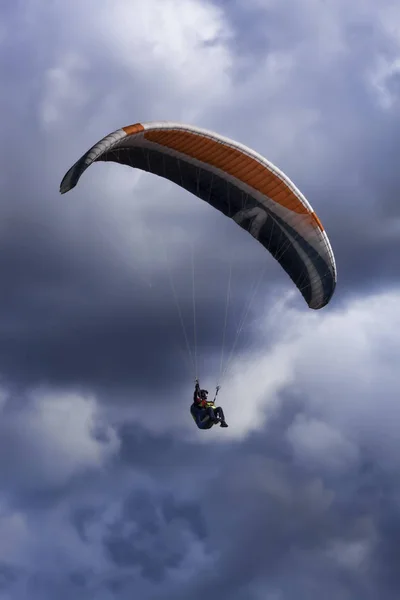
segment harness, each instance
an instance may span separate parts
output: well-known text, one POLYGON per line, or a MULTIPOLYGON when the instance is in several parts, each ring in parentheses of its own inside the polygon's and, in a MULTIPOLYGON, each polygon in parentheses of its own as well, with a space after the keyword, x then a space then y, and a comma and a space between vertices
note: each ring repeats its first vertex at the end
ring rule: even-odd
POLYGON ((215 408, 215 404, 213 400, 211 401, 206 401, 202 400, 199 402, 194 403, 197 408, 200 409, 210 408, 209 407, 215 408))
MULTIPOLYGON (((197 426, 196 411, 204 411, 208 408, 216 408, 215 402, 220 388, 220 386, 217 386, 215 395, 213 400, 203 400, 198 397, 200 401, 196 401, 191 405, 190 412, 192 417, 197 426)), ((211 428, 213 424, 208 415, 200 421, 204 424, 202 428, 205 429, 211 428), (206 423, 209 419, 209 424, 206 425, 206 423)))
POLYGON ((199 419, 199 412, 200 414, 205 411, 205 407, 196 406, 195 402, 191 405, 190 412, 192 417, 197 426, 198 424, 198 419, 202 425, 201 429, 208 429, 212 427, 213 423, 211 419, 210 420, 209 415, 204 415, 206 416, 201 419, 199 419))

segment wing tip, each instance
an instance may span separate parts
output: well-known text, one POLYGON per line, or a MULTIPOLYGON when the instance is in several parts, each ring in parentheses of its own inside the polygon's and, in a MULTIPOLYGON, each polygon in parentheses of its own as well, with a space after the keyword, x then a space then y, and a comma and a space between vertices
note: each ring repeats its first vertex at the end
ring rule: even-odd
POLYGON ((61 195, 65 194, 66 193, 75 187, 76 183, 72 183, 70 180, 69 175, 69 171, 64 177, 60 185, 59 191, 61 195))
POLYGON ((72 188, 76 186, 73 186, 65 185, 61 184, 59 190, 60 194, 63 195, 72 189, 72 188))
POLYGON ((320 310, 327 306, 331 301, 334 295, 336 287, 336 282, 337 284, 336 278, 333 278, 332 285, 332 287, 329 294, 325 295, 323 299, 317 302, 313 301, 307 303, 310 309, 316 310, 320 310))
POLYGON ((64 176, 61 182, 59 190, 60 194, 65 194, 76 186, 79 180, 81 173, 79 168, 79 160, 75 165, 68 170, 64 176))

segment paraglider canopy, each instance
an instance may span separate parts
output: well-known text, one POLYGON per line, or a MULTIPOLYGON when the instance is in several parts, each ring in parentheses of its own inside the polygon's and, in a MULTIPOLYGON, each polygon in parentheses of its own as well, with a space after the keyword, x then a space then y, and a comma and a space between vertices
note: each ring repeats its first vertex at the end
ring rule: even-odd
POLYGON ((310 308, 319 310, 330 301, 336 287, 336 267, 332 249, 322 224, 309 203, 287 176, 260 154, 232 140, 196 127, 170 122, 136 123, 115 131, 98 142, 75 163, 63 178, 60 189, 62 194, 75 187, 84 171, 95 161, 111 161, 140 169, 168 179, 205 201, 231 219, 248 232, 270 252, 288 274, 299 290, 310 308))

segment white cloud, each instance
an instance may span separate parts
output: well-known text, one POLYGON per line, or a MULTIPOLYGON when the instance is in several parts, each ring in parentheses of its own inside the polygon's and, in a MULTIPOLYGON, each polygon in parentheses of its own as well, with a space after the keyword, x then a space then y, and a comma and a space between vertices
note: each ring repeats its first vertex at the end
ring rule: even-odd
POLYGON ((338 431, 331 426, 324 422, 315 418, 308 418, 303 415, 299 415, 287 430, 287 437, 293 448, 296 459, 303 464, 315 466, 333 470, 346 470, 358 459, 358 448, 350 442, 338 431))
POLYGON ((398 90, 391 90, 391 83, 395 80, 400 78, 400 56, 392 59, 381 55, 376 61, 373 69, 371 69, 367 77, 367 81, 370 85, 376 96, 378 102, 382 109, 387 110, 391 109, 398 100, 398 90))
POLYGON ((375 11, 375 6, 372 2, 369 9, 369 18, 374 21, 375 44, 371 46, 372 51, 370 61, 365 70, 365 77, 367 86, 374 95, 379 106, 386 111, 394 107, 398 98, 398 83, 400 72, 400 12, 398 4, 389 0, 379 5, 379 11, 375 11))
POLYGON ((215 439, 221 440, 227 437, 240 438, 261 427, 278 405, 280 394, 289 387, 305 402, 305 410, 314 416, 310 420, 296 421, 288 435, 300 458, 324 463, 334 468, 356 459, 358 446, 368 442, 376 443, 385 456, 396 456, 398 444, 398 423, 400 416, 400 407, 398 403, 398 376, 396 367, 400 359, 400 339, 392 334, 400 329, 400 292, 391 292, 355 300, 339 311, 330 312, 329 308, 319 312, 299 311, 281 305, 282 313, 280 319, 276 311, 266 319, 264 328, 259 322, 259 337, 275 335, 277 318, 283 330, 282 336, 265 355, 251 356, 245 361, 241 358, 232 367, 232 377, 221 393, 220 400, 226 411, 230 428, 222 435, 218 429, 215 439), (335 449, 337 453, 335 457, 329 457, 329 451, 335 449), (307 434, 311 438, 306 442, 307 434))
POLYGON ((112 8, 104 4, 97 10, 94 33, 102 33, 102 44, 106 44, 115 55, 116 60, 123 63, 129 68, 154 74, 154 68, 162 69, 171 75, 182 92, 192 95, 202 92, 211 95, 224 83, 215 76, 224 77, 224 72, 230 65, 230 57, 224 43, 229 36, 223 16, 223 12, 215 5, 197 0, 149 0, 145 3, 138 1, 119 0, 113 3, 112 8))
POLYGON ((43 102, 42 117, 47 121, 63 120, 72 107, 90 99, 83 91, 85 87, 83 79, 76 86, 76 65, 69 64, 71 54, 83 60, 89 78, 106 64, 101 88, 91 90, 92 119, 100 118, 106 123, 108 114, 119 111, 123 120, 115 127, 127 125, 132 121, 158 119, 194 121, 208 108, 228 95, 231 85, 229 72, 232 66, 232 57, 227 44, 230 34, 223 11, 214 4, 197 0, 148 0, 144 3, 139 0, 116 0, 111 3, 90 1, 85 3, 70 1, 67 12, 61 4, 57 8, 52 19, 57 22, 63 19, 63 45, 56 56, 56 62, 47 73, 47 88, 43 102), (129 114, 120 106, 121 100, 132 96, 129 114), (133 108, 138 102, 142 107, 142 114, 135 114, 133 108), (123 76, 116 79, 115 72, 123 76), (88 15, 85 19, 82 11, 88 15))
POLYGON ((63 484, 71 477, 88 469, 98 469, 119 449, 119 442, 113 429, 107 425, 103 425, 95 400, 72 394, 48 393, 38 390, 26 407, 17 412, 8 412, 3 414, 1 427, 3 462, 2 471, 7 470, 4 461, 6 452, 11 452, 13 457, 12 472, 12 484, 24 486, 53 485, 63 484), (96 430, 101 433, 101 441, 96 435, 96 430))
POLYGON ((50 68, 44 73, 43 99, 40 108, 40 114, 43 125, 48 127, 67 118, 72 119, 74 114, 78 113, 90 99, 90 94, 85 85, 84 75, 88 68, 87 64, 78 54, 68 53, 63 58, 59 65, 50 68))
MULTIPOLYGON (((216 427, 206 433, 193 428, 188 416, 190 398, 187 399, 187 411, 182 412, 183 400, 175 405, 161 408, 160 419, 150 425, 146 414, 142 419, 140 410, 135 411, 135 417, 145 426, 155 430, 176 429, 176 435, 205 442, 242 439, 253 431, 260 430, 280 406, 281 394, 289 389, 304 403, 305 416, 297 418, 286 434, 299 461, 334 470, 345 469, 358 459, 360 446, 373 443, 385 456, 396 457, 398 444, 397 423, 400 417, 400 407, 397 401, 397 365, 400 359, 400 341, 392 333, 400 329, 400 316, 398 312, 400 292, 384 293, 350 302, 347 306, 334 312, 328 308, 320 312, 294 310, 286 303, 294 296, 291 291, 287 297, 277 301, 265 317, 255 324, 258 339, 277 340, 265 354, 248 352, 240 356, 232 363, 218 398, 225 411, 229 427, 226 431, 216 427)), ((212 382, 205 380, 202 384, 212 390, 212 382)))
POLYGON ((362 568, 367 566, 367 562, 372 553, 374 542, 372 532, 370 532, 370 539, 362 539, 349 541, 345 540, 335 540, 330 543, 326 553, 328 557, 336 562, 337 564, 350 570, 361 570, 362 568))

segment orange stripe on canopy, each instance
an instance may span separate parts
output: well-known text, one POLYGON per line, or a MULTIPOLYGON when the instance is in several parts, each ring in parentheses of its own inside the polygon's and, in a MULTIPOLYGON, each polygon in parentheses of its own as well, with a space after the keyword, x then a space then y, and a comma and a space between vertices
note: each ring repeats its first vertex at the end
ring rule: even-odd
POLYGON ((179 130, 151 130, 144 133, 144 137, 148 140, 186 155, 217 168, 242 181, 254 189, 273 200, 273 201, 298 214, 310 214, 309 210, 281 178, 267 167, 248 155, 222 141, 218 141, 200 134, 179 130))

